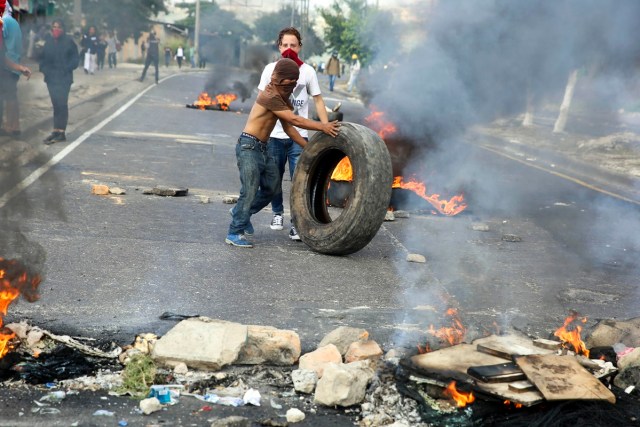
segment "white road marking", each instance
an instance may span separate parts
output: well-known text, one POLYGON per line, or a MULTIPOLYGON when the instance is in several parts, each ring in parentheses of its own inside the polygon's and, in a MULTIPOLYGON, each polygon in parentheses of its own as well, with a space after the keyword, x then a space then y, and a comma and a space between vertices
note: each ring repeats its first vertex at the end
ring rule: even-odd
MULTIPOLYGON (((63 159, 83 142, 116 118, 125 111, 146 93, 154 87, 152 84, 145 89, 121 107, 108 117, 83 134, 55 155, 46 163, 37 169, 10 190, 0 197, 0 209, 4 207, 7 203, 25 189, 27 188, 63 159)), ((159 80, 162 82, 176 75, 172 75, 159 80)))

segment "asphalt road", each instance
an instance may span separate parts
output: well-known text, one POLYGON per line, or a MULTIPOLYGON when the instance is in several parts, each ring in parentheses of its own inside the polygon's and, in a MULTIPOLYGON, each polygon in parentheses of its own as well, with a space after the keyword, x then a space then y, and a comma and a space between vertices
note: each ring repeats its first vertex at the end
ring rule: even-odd
MULTIPOLYGON (((137 97, 119 96, 92 107, 97 112, 69 137, 69 143, 51 146, 46 153, 60 160, 8 205, 20 218, 11 226, 25 234, 30 251, 47 256, 38 260, 44 269, 41 299, 33 304, 21 300, 10 307, 6 322, 27 320, 46 329, 128 344, 139 332, 165 333, 175 322, 158 320, 162 313, 196 314, 232 321, 291 329, 300 333, 304 350, 312 350, 326 333, 340 325, 366 328, 387 349, 394 345, 412 346, 422 339, 429 324, 448 326, 444 311, 449 305, 459 307, 463 322, 476 332, 513 327, 543 338, 560 326, 571 308, 591 319, 636 317, 638 240, 630 231, 639 229, 638 206, 592 190, 569 179, 512 160, 485 149, 476 141, 458 141, 447 152, 430 155, 425 161, 428 178, 438 189, 464 192, 470 207, 457 217, 434 216, 426 205, 409 218, 385 223, 373 241, 360 252, 341 258, 312 253, 303 243, 290 241, 285 231, 269 230, 270 212, 265 210, 254 217, 255 249, 231 248, 224 243, 231 205, 222 204, 222 196, 240 191, 233 148, 253 100, 232 103, 232 111, 198 111, 184 107, 195 100, 208 76, 192 73, 170 77, 137 97), (144 195, 143 190, 157 185, 187 187, 190 195, 179 198, 144 195), (125 188, 126 195, 92 196, 92 183, 125 188), (427 264, 408 263, 405 256, 410 252, 426 255, 427 264), (504 233, 520 236, 521 242, 503 241, 504 233), (488 225, 488 232, 472 230, 476 223, 488 225), (129 101, 133 103, 120 114, 112 114, 129 101), (209 197, 212 203, 202 203, 199 196, 209 197)), ((363 106, 338 94, 331 95, 328 104, 341 99, 347 122, 363 116, 363 106)), ((21 172, 26 176, 39 166, 32 163, 21 172)), ((284 183, 286 201, 290 182, 284 183)))

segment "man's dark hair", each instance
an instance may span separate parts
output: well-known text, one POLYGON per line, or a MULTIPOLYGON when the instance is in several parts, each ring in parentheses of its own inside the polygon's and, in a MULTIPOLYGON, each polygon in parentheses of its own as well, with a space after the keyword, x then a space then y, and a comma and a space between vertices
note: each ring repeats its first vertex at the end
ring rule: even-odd
POLYGON ((297 39, 299 43, 300 47, 302 47, 302 40, 301 36, 299 32, 296 28, 292 27, 286 27, 279 32, 278 41, 277 39, 277 44, 279 47, 282 43, 282 40, 285 35, 294 35, 297 39))

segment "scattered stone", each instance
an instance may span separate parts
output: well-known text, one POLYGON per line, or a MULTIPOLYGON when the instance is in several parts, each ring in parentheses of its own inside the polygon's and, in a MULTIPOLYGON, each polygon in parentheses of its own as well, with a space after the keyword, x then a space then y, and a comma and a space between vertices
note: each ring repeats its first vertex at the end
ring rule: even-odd
POLYGON ((476 223, 472 224, 472 230, 475 231, 479 231, 486 232, 490 230, 489 226, 487 224, 483 223, 476 223))
POLYGON ((237 203, 239 196, 240 195, 224 195, 222 200, 224 204, 233 204, 237 203))
POLYGON ((336 346, 342 356, 344 356, 352 343, 361 339, 364 337, 368 338, 368 332, 364 329, 342 326, 341 326, 328 333, 321 341, 317 348, 319 348, 332 344, 336 346))
POLYGON ((147 398, 140 401, 139 407, 143 414, 148 415, 157 411, 162 410, 163 406, 156 397, 150 397, 152 398, 147 398))
POLYGON ((316 386, 318 379, 317 371, 305 369, 298 369, 293 371, 292 371, 291 375, 294 386, 294 389, 298 392, 309 394, 313 393, 316 386))
POLYGON ((143 333, 145 334, 140 334, 136 336, 135 341, 133 345, 134 348, 140 350, 144 354, 150 354, 154 346, 158 339, 157 335, 152 333, 143 333))
POLYGON ((383 352, 379 345, 373 340, 369 340, 367 341, 360 341, 354 342, 350 345, 348 350, 345 356, 345 362, 348 363, 364 360, 374 360, 378 359, 382 356, 383 352))
POLYGON ((27 334, 26 341, 28 347, 33 347, 43 339, 44 333, 42 330, 32 330, 27 334))
POLYGON ((620 343, 624 344, 628 347, 640 347, 640 317, 620 321, 609 319, 602 320, 596 324, 585 341, 588 348, 599 347, 612 347, 615 343, 620 343))
POLYGON ((107 185, 95 184, 92 187, 92 191, 91 189, 92 194, 99 195, 108 195, 109 193, 109 188, 107 185))
POLYGON ((395 216, 393 211, 391 210, 387 210, 385 216, 384 221, 395 221, 395 216))
POLYGON ((279 366, 288 366, 292 365, 299 359, 301 352, 301 344, 299 336, 296 332, 288 330, 280 330, 273 327, 265 326, 249 325, 247 328, 247 339, 246 343, 241 350, 236 363, 253 365, 262 364, 267 364, 279 366))
POLYGON ((119 195, 125 195, 126 193, 127 192, 123 189, 119 187, 113 187, 108 189, 110 194, 119 195))
POLYGON ((631 386, 635 386, 636 387, 640 386, 640 366, 634 366, 623 370, 618 373, 615 377, 613 381, 614 385, 621 388, 625 389, 631 386))
POLYGON ((303 421, 305 418, 305 414, 300 410, 296 408, 291 408, 286 412, 286 416, 287 422, 292 423, 297 423, 303 421))
POLYGON ((512 234, 503 234, 502 239, 503 241, 510 242, 521 242, 522 240, 522 238, 520 236, 512 234))
POLYGON ((188 193, 188 188, 177 188, 158 186, 151 189, 147 189, 143 190, 143 194, 148 194, 161 196, 168 197, 185 197, 188 193))
POLYGON ((397 210, 395 211, 394 212, 395 218, 410 218, 410 215, 408 211, 401 210, 397 210))
POLYGON ((210 197, 202 195, 200 195, 198 196, 200 203, 205 204, 209 204, 211 200, 210 201, 210 197))
POLYGON ((423 255, 419 254, 411 253, 407 255, 406 261, 409 262, 422 263, 426 263, 426 259, 423 255))
POLYGON ((173 372, 176 374, 182 375, 186 375, 189 371, 188 367, 187 366, 184 362, 180 362, 174 367, 173 372))
POLYGON ((638 347, 618 359, 617 366, 620 370, 624 370, 631 367, 636 367, 640 366, 640 347, 638 347))
POLYGON ((252 422, 247 418, 239 416, 230 416, 228 417, 214 420, 209 427, 252 427, 252 422))
POLYGON ((299 368, 301 369, 314 370, 317 374, 318 378, 322 378, 324 369, 329 364, 342 364, 342 356, 336 346, 332 344, 329 344, 314 351, 301 356, 299 360, 299 368))
POLYGON ((319 379, 314 397, 314 403, 328 406, 341 406, 346 407, 361 403, 364 399, 367 386, 369 382, 374 376, 374 372, 368 361, 360 361, 347 364, 343 364, 329 363, 324 369, 324 375, 319 379))
POLYGON ((247 339, 247 326, 236 323, 202 317, 183 320, 170 330, 161 338, 156 343, 151 354, 153 359, 166 365, 182 362, 192 368, 217 370, 236 361, 241 350, 247 339))

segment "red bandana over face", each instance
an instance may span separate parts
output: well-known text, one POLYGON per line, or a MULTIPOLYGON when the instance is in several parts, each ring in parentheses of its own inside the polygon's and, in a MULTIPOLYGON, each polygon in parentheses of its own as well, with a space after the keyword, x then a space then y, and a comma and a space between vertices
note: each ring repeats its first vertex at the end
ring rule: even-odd
POLYGON ((271 111, 293 110, 293 106, 290 101, 289 98, 296 86, 299 75, 299 67, 292 59, 282 59, 277 62, 272 75, 270 83, 266 87, 258 96, 256 102, 260 105, 271 111), (295 82, 287 84, 282 83, 285 80, 295 80, 295 82))
POLYGON ((289 48, 282 52, 282 57, 290 59, 296 62, 296 63, 299 67, 304 63, 303 61, 299 59, 298 55, 295 51, 290 48, 289 48))

